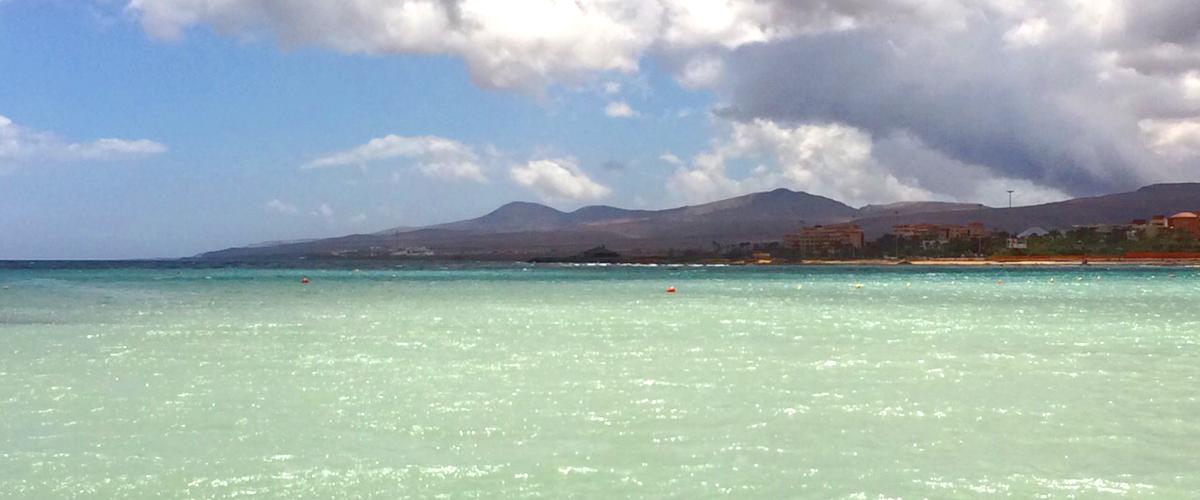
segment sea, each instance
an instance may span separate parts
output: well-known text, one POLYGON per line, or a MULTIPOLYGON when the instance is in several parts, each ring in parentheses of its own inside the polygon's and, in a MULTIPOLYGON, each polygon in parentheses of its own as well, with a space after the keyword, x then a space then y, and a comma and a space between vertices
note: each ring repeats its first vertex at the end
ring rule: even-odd
POLYGON ((10 263, 0 267, 0 498, 978 498, 1094 498, 1127 497, 1196 498, 1200 484, 1200 270, 1192 268, 703 267, 347 263, 331 266, 202 267, 182 264, 10 263))

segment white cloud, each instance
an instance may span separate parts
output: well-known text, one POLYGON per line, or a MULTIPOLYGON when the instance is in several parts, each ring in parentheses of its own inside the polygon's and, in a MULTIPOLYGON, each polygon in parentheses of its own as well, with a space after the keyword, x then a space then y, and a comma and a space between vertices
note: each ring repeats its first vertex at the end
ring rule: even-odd
POLYGON ((287 2, 272 0, 132 0, 128 7, 139 15, 144 29, 154 37, 166 39, 179 38, 187 27, 199 24, 212 24, 219 31, 250 37, 267 34, 288 45, 320 45, 351 53, 392 53, 453 54, 463 57, 479 85, 501 88, 535 88, 556 79, 578 79, 593 71, 636 71, 640 54, 651 42, 663 9, 655 2, 592 0, 565 2, 546 0, 512 0, 500 2, 489 0, 363 0, 348 2, 337 0, 314 0, 287 2))
MULTIPOLYGON (((145 31, 156 39, 180 39, 188 27, 208 24, 220 32, 244 38, 274 37, 285 45, 319 45, 350 53, 452 54, 464 58, 475 80, 484 87, 533 89, 557 81, 577 81, 595 72, 636 72, 642 55, 658 46, 676 52, 712 45, 727 49, 791 34, 791 26, 778 22, 773 2, 710 0, 358 0, 351 2, 336 0, 281 1, 277 0, 130 0, 127 8, 138 16, 145 31)), ((846 25, 842 15, 829 15, 830 8, 818 5, 802 27, 807 30, 846 25)))
POLYGON ((605 109, 605 114, 610 117, 615 118, 629 118, 637 116, 639 114, 626 103, 622 101, 617 101, 615 102, 610 102, 605 109))
POLYGON ((695 89, 713 86, 720 80, 724 72, 724 63, 721 58, 709 55, 703 55, 690 58, 679 72, 677 77, 680 84, 687 88, 695 89))
POLYGON ((1181 82, 1184 98, 1193 101, 1200 101, 1200 70, 1193 71, 1190 71, 1181 78, 1181 82))
POLYGON ((665 23, 659 36, 666 44, 677 47, 690 47, 710 45, 718 45, 730 48, 751 43, 764 42, 777 37, 789 29, 774 20, 771 2, 694 0, 661 1, 666 11, 665 23))
POLYGON ((780 187, 788 187, 834 198, 852 204, 933 198, 933 193, 897 178, 872 157, 873 144, 870 136, 859 130, 838 124, 809 125, 787 127, 763 119, 751 122, 732 124, 727 138, 723 139, 711 150, 697 156, 690 167, 680 167, 668 182, 668 189, 686 201, 698 202, 780 187), (728 172, 730 163, 757 163, 745 175, 732 175, 728 172))
POLYGON ((1071 198, 1067 193, 1022 179, 997 176, 985 168, 960 162, 939 153, 908 134, 894 134, 877 141, 864 131, 841 124, 815 124, 787 126, 764 120, 732 124, 724 137, 715 142, 712 148, 698 155, 687 165, 682 164, 668 180, 667 189, 683 202, 701 202, 779 187, 786 187, 832 198, 853 205, 918 200, 934 200, 988 203, 998 207, 1006 202, 1007 188, 1020 192, 1019 201, 1024 204, 1043 203, 1071 198), (740 167, 740 173, 730 173, 734 166, 740 167))
POLYGON ((659 158, 661 161, 677 166, 682 166, 683 162, 678 156, 672 153, 665 153, 659 156, 659 158))
POLYGON ((165 145, 145 139, 134 140, 107 138, 81 143, 70 142, 48 132, 38 131, 20 126, 7 117, 0 115, 0 170, 36 163, 44 163, 90 161, 111 161, 136 159, 163 153, 168 150, 165 145))
POLYGON ((1139 126, 1145 140, 1156 153, 1164 156, 1184 159, 1200 157, 1200 119, 1164 120, 1152 120, 1148 119, 1139 122, 1139 126))
POLYGON ((424 136, 410 137, 389 135, 384 137, 374 139, 363 145, 316 159, 306 164, 304 168, 315 168, 349 166, 362 166, 387 160, 404 159, 414 161, 417 169, 426 176, 451 180, 463 180, 483 183, 487 181, 480 163, 479 155, 471 147, 456 141, 434 136, 424 136))
POLYGON ((349 218, 348 222, 354 225, 360 225, 366 222, 369 217, 363 213, 359 213, 349 218))
POLYGON ((284 202, 278 199, 273 199, 264 204, 265 209, 286 215, 295 215, 299 213, 299 209, 295 205, 284 202))
POLYGON ((330 226, 334 225, 334 220, 335 212, 329 204, 328 202, 322 202, 316 209, 310 212, 310 215, 324 219, 325 223, 330 226))
POLYGON ((1049 25, 1046 19, 1040 17, 1025 21, 1006 32, 1003 38, 1009 46, 1016 47, 1040 45, 1044 40, 1049 29, 1049 25))
POLYGON ((605 85, 604 90, 606 94, 612 95, 620 93, 621 89, 621 84, 617 82, 607 82, 605 85))
POLYGON ((604 197, 612 192, 609 188, 594 181, 578 167, 576 160, 568 157, 558 159, 540 159, 531 161, 522 166, 513 166, 510 171, 511 178, 519 185, 531 189, 544 199, 551 200, 586 201, 596 200, 604 197))

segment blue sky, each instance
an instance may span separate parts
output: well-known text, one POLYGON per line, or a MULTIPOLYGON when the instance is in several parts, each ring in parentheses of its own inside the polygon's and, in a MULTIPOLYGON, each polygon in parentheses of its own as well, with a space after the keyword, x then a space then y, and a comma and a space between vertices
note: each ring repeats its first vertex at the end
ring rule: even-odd
POLYGON ((869 7, 811 2, 684 0, 516 0, 504 5, 476 0, 364 0, 350 4, 328 0, 0 0, 0 259, 176 257, 253 242, 328 236, 476 217, 510 200, 540 201, 565 210, 596 203, 638 208, 668 207, 786 186, 858 204, 922 199, 1005 204, 1008 189, 1018 189, 1017 202, 1034 203, 1194 177, 1200 143, 1200 35, 1180 21, 1200 11, 1189 1, 1163 11, 1110 6, 1079 8, 1067 0, 1028 4, 996 0, 968 5, 955 1, 924 5, 886 0, 869 7))
MULTIPOLYGON (((400 161, 340 169, 301 170, 306 161, 387 135, 448 137, 466 144, 495 146, 509 162, 523 162, 541 154, 575 157, 592 178, 614 189, 600 202, 628 206, 664 206, 657 196, 671 167, 657 158, 666 151, 686 152, 703 147, 707 138, 705 91, 687 92, 648 65, 639 75, 600 75, 578 88, 552 87, 543 95, 480 88, 472 83, 460 59, 444 56, 382 56, 338 54, 318 48, 282 50, 271 44, 219 37, 202 28, 191 30, 184 41, 151 40, 132 18, 74 2, 12 1, 0 4, 0 67, 11 76, 0 83, 0 114, 23 127, 53 133, 66 141, 81 142, 107 137, 144 138, 166 145, 167 151, 152 157, 31 165, 0 174, 0 258, 66 258, 184 256, 219 247, 269 240, 324 236, 449 221, 476 216, 512 200, 544 201, 539 194, 512 184, 502 174, 484 184, 440 181, 412 172, 400 161), (639 117, 614 120, 603 113, 609 100, 621 100, 638 109, 639 117), (297 208, 298 214, 280 213, 265 207, 272 199, 297 208), (620 94, 608 95, 602 87, 611 81, 621 86, 620 94), (332 218, 317 214, 323 204, 333 209, 332 218)), ((567 210, 587 203, 552 198, 549 203, 567 210)))

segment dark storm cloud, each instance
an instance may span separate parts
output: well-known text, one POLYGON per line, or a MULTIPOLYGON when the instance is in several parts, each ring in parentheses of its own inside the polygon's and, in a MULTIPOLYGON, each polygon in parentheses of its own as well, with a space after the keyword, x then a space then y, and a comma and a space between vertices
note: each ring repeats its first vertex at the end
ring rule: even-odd
POLYGON ((1127 34, 1135 40, 1182 45, 1192 45, 1200 43, 1200 3, 1195 0, 1150 0, 1134 2, 1128 11, 1127 34))
POLYGON ((1105 41, 1109 48, 1117 52, 1120 65, 1151 75, 1177 75, 1200 69, 1200 2, 1193 0, 1160 0, 1149 2, 1139 2, 1130 5, 1123 28, 1109 33, 1105 41))
POLYGON ((1090 70, 1074 58, 1052 53, 1010 51, 998 43, 1001 32, 971 31, 953 40, 904 39, 877 32, 857 31, 806 37, 775 43, 744 47, 729 57, 725 115, 737 119, 766 118, 781 122, 835 122, 853 125, 881 138, 900 131, 910 133, 930 147, 956 160, 986 167, 998 175, 1030 180, 1074 193, 1100 192, 1137 185, 1138 154, 1122 136, 1137 135, 1132 123, 1114 123, 1102 112, 1071 109, 1061 100, 1064 93, 1084 100, 1098 97, 1098 92, 1081 83, 1080 76, 1090 70))

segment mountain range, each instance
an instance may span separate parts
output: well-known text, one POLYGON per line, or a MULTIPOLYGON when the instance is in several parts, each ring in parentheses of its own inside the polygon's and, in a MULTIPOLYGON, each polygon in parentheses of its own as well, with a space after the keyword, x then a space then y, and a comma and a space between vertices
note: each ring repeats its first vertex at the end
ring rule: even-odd
POLYGON ((260 244, 200 254, 199 259, 229 259, 290 258, 350 253, 388 253, 405 248, 426 247, 441 256, 499 259, 570 255, 598 245, 632 255, 654 255, 670 249, 710 249, 715 245, 775 241, 805 226, 855 222, 871 239, 888 232, 893 225, 914 223, 961 224, 980 221, 991 229, 1017 232, 1036 225, 1048 229, 1100 223, 1127 223, 1131 220, 1200 209, 1200 183, 1157 184, 1131 192, 1011 208, 997 208, 976 204, 936 202, 906 202, 855 208, 830 198, 784 189, 751 194, 705 204, 661 210, 631 210, 608 206, 588 206, 568 213, 538 203, 512 202, 478 218, 418 228, 393 228, 375 233, 274 244, 260 244))

